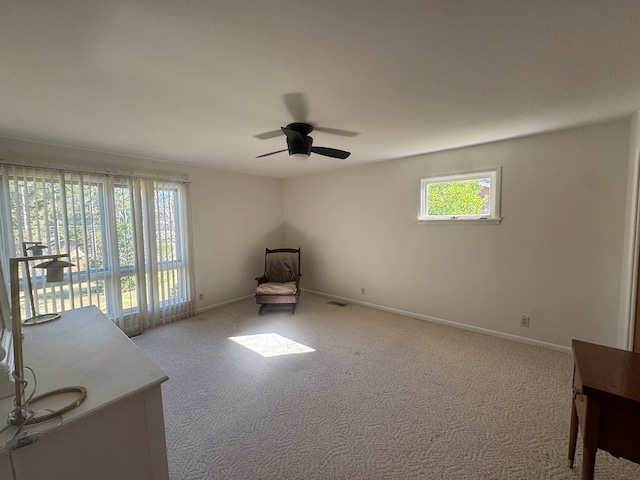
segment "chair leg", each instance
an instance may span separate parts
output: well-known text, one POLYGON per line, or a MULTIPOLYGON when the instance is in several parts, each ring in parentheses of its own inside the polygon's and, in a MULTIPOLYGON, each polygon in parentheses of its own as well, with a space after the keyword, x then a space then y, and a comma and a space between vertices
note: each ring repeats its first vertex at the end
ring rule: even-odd
POLYGON ((295 313, 295 309, 296 311, 297 304, 293 304, 292 311, 293 312, 290 314, 294 315, 295 313))
POLYGON ((260 308, 258 312, 258 315, 261 316, 263 315, 267 305, 266 304, 262 304, 261 303, 260 308))

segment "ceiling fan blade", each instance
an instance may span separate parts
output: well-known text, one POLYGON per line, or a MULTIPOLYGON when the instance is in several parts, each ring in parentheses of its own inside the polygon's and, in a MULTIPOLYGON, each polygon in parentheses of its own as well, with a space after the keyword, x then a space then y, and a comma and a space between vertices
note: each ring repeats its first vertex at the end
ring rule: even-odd
POLYGON ((272 155, 283 152, 288 151, 288 149, 283 149, 285 150, 281 150, 264 154, 254 157, 256 158, 260 158, 272 155))
POLYGON ((290 93, 283 95, 284 102, 287 109, 292 118, 297 122, 305 122, 308 116, 308 105, 305 98, 304 93, 290 93))
POLYGON ((350 137, 354 137, 360 134, 358 133, 360 132, 355 132, 346 130, 329 128, 321 127, 314 127, 314 130, 326 133, 343 136, 350 137))
POLYGON ((264 140, 274 138, 282 135, 283 133, 281 129, 262 133, 254 136, 256 138, 264 140))
POLYGON ((332 148, 324 147, 319 147, 313 146, 311 148, 311 152, 322 155, 330 157, 342 159, 346 159, 350 154, 350 152, 345 151, 332 148))
POLYGON ((282 132, 286 135, 287 139, 293 142, 305 143, 304 142, 304 138, 301 133, 297 131, 290 128, 285 127, 281 127, 282 132))

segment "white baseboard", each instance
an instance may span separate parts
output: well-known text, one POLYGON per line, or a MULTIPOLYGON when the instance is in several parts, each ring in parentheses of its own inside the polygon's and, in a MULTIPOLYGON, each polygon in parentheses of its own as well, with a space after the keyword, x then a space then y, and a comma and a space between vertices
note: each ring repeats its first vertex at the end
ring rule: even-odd
POLYGON ((211 310, 219 308, 223 306, 227 305, 251 298, 255 296, 255 294, 251 294, 239 297, 229 300, 215 304, 196 309, 196 314, 198 314, 211 310))
POLYGON ((449 326, 496 337, 553 350, 571 354, 571 348, 551 343, 510 334, 465 324, 413 312, 406 311, 398 309, 361 301, 349 298, 306 289, 301 290, 307 292, 346 303, 356 304, 401 315, 428 321, 449 326))

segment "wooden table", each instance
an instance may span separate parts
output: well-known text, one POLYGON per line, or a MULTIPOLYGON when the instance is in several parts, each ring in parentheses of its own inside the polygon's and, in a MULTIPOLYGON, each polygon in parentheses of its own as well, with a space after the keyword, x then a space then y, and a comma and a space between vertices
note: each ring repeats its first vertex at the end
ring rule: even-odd
MULTIPOLYGON (((80 479, 103 480, 168 480, 168 470, 161 387, 167 376, 121 331, 94 306, 64 312, 59 320, 24 328, 24 362, 37 374, 37 389, 40 393, 71 385, 81 385, 87 388, 87 398, 80 406, 64 414, 60 420, 25 426, 24 430, 43 433, 38 442, 16 449, 12 454, 18 480, 61 480, 80 479)), ((8 452, 0 448, 0 479, 13 479, 8 452)), ((0 399, 0 429, 4 426, 7 415, 13 408, 13 398, 0 399)), ((17 427, 12 426, 0 434, 0 445, 4 446, 16 433, 17 427)), ((51 406, 43 400, 39 408, 53 408, 56 398, 50 398, 51 406)))
POLYGON ((597 448, 607 451, 616 457, 624 458, 640 464, 640 354, 572 339, 572 347, 574 358, 573 394, 568 459, 568 466, 573 469, 578 429, 580 427, 583 439, 583 456, 582 479, 593 479, 597 448))

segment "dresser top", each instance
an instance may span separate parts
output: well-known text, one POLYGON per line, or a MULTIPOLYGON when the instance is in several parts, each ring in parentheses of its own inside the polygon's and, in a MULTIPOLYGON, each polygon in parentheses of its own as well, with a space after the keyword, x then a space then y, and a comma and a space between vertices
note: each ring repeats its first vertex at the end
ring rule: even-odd
MULTIPOLYGON (((60 319, 46 323, 23 327, 23 352, 24 365, 33 369, 37 378, 37 395, 67 386, 84 386, 87 390, 87 398, 80 406, 63 415, 63 427, 112 404, 166 381, 168 377, 112 322, 94 306, 64 312, 60 319)), ((0 425, 13 409, 13 396, 0 400, 0 425)), ((37 409, 54 408, 61 401, 52 397, 37 403, 37 409)), ((0 434, 0 446, 15 434, 15 426, 0 434)), ((48 430, 56 420, 41 424, 31 425, 29 429, 48 430)), ((26 392, 27 397, 31 394, 33 383, 30 372, 25 369, 25 376, 29 383, 26 392)))

